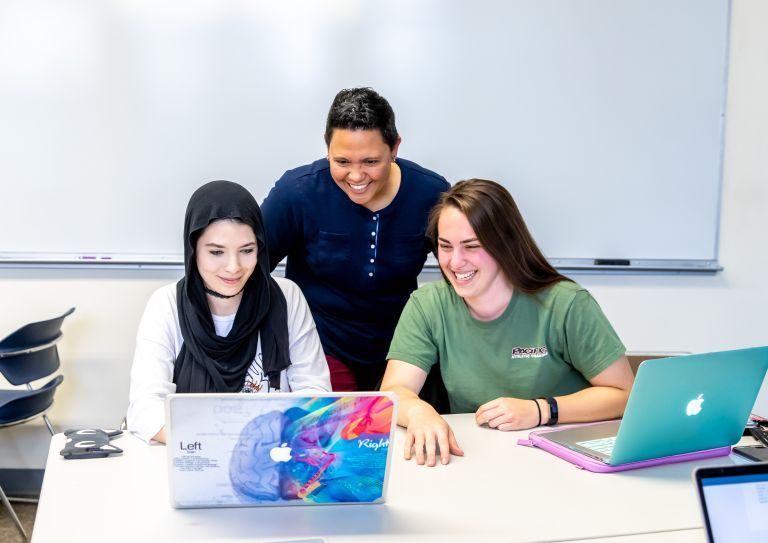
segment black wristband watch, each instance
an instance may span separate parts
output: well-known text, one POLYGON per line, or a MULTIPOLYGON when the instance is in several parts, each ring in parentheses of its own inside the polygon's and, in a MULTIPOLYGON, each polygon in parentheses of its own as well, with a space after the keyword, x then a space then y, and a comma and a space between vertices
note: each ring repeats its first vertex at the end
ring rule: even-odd
POLYGON ((557 402, 554 397, 542 397, 539 399, 544 399, 547 403, 549 407, 550 415, 549 420, 543 425, 548 426, 552 426, 557 424, 558 420, 558 406, 557 402))

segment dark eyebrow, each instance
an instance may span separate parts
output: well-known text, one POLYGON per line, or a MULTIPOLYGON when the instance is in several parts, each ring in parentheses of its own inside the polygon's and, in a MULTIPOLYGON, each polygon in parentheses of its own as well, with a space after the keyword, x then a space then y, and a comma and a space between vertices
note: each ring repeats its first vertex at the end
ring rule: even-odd
MULTIPOLYGON (((226 247, 213 242, 209 242, 205 244, 205 247, 213 247, 223 249, 226 247)), ((242 245, 242 246, 238 248, 241 249, 256 245, 256 242, 249 242, 249 243, 242 245)))
MULTIPOLYGON (((466 244, 471 243, 478 242, 478 238, 468 238, 470 239, 463 240, 459 243, 462 244, 466 244)), ((448 240, 444 238, 438 237, 438 241, 450 244, 451 242, 448 240)))
MULTIPOLYGON (((362 161, 376 160, 380 160, 383 158, 380 156, 368 156, 370 157, 365 157, 360 160, 362 161)), ((333 156, 332 159, 335 160, 342 160, 351 161, 350 159, 345 156, 333 156)))

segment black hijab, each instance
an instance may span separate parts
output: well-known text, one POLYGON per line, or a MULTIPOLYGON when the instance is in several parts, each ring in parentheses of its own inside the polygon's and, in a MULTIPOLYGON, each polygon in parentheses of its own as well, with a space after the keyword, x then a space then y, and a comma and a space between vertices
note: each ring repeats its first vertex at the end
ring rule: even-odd
POLYGON ((212 181, 197 189, 191 197, 186 210, 184 230, 184 248, 185 276, 177 283, 177 304, 181 333, 184 341, 174 366, 173 382, 177 385, 177 392, 238 392, 242 389, 247 372, 255 357, 259 337, 261 338, 262 366, 272 388, 280 388, 280 371, 290 366, 287 318, 287 304, 284 294, 271 276, 262 217, 259 207, 252 195, 240 185, 227 181, 212 181), (202 280, 196 265, 196 242, 209 224, 220 219, 236 219, 252 227, 257 241, 257 266, 246 283, 231 331, 226 337, 217 337, 202 280))

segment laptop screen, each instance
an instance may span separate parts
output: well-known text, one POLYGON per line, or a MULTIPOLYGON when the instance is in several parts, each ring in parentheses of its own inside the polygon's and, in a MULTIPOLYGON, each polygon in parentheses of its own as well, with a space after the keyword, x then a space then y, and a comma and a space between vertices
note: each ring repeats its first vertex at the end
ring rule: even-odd
POLYGON ((709 540, 713 543, 723 543, 753 541, 768 541, 768 464, 755 464, 751 465, 738 465, 716 468, 702 468, 695 471, 695 476, 709 540))

